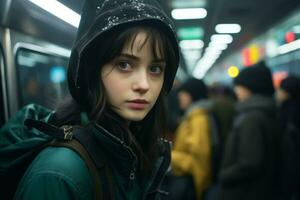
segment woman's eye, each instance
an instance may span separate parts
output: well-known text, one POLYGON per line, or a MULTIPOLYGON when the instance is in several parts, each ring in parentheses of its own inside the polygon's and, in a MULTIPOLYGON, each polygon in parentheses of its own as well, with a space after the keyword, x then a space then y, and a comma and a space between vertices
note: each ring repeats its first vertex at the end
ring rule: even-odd
POLYGON ((124 61, 119 61, 118 64, 119 69, 126 71, 129 71, 131 68, 131 66, 128 62, 124 61))
POLYGON ((150 72, 156 74, 161 74, 163 70, 161 66, 151 66, 150 68, 150 72))

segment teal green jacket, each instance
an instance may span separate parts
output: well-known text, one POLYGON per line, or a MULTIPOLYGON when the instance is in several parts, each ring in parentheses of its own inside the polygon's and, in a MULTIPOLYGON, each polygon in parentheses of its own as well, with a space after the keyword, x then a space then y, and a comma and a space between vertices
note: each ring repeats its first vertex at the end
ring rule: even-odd
MULTIPOLYGON (((85 200, 94 199, 93 192, 93 182, 87 167, 84 162, 76 152, 64 147, 48 147, 39 154, 30 166, 21 181, 14 199, 32 200, 39 199, 62 199, 66 200, 71 199, 85 200)), ((162 154, 157 160, 151 175, 147 177, 139 172, 135 172, 137 163, 136 157, 129 147, 100 127, 96 127, 92 130, 95 137, 104 148, 107 155, 108 164, 112 172, 112 176, 113 192, 116 200, 122 200, 159 199, 159 186, 163 178, 168 166, 163 155, 165 153, 170 151, 166 149, 169 145, 165 142, 161 141, 162 148, 165 148, 165 152, 161 152, 162 154)))
MULTIPOLYGON (((66 200, 90 200, 94 199, 94 193, 93 180, 86 164, 77 153, 70 149, 65 147, 47 147, 38 154, 29 166, 19 184, 15 194, 14 199, 31 200, 38 200, 42 199, 53 200, 61 199, 66 200)), ((100 126, 95 124, 89 130, 103 151, 108 165, 112 173, 111 180, 113 187, 114 196, 116 200, 153 199, 160 199, 161 192, 159 188, 169 165, 170 157, 170 147, 169 142, 163 140, 159 140, 160 154, 155 162, 151 174, 146 176, 137 170, 138 162, 137 158, 132 150, 123 142, 100 126)), ((15 124, 9 124, 11 128, 15 124)))

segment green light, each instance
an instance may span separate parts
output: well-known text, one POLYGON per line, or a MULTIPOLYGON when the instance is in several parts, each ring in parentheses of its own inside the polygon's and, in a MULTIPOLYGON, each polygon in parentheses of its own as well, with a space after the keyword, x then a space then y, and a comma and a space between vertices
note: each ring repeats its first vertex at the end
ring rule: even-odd
POLYGON ((185 8, 202 7, 206 7, 206 1, 196 0, 198 1, 192 0, 174 0, 171 2, 171 6, 174 8, 185 8))
POLYGON ((178 36, 180 40, 189 40, 202 39, 204 32, 202 28, 198 27, 182 27, 184 28, 179 28, 177 32, 178 36))

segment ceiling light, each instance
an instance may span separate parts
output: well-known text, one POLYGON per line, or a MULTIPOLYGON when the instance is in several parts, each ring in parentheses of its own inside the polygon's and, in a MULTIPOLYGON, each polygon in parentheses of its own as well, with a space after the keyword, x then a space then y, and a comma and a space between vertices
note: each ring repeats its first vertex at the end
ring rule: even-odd
POLYGON ((203 59, 207 60, 214 61, 219 58, 221 54, 217 54, 207 53, 209 54, 205 54, 203 57, 203 59))
POLYGON ((207 16, 207 12, 206 9, 202 8, 185 8, 183 9, 176 9, 172 10, 171 14, 173 18, 178 20, 187 19, 201 19, 206 17, 207 16))
POLYGON ((189 26, 191 27, 182 27, 178 28, 177 32, 178 36, 181 40, 192 40, 199 39, 203 38, 204 32, 204 30, 200 27, 195 27, 189 26))
POLYGON ((43 9, 59 18, 77 28, 78 28, 80 21, 80 15, 56 0, 28 0, 43 9))
POLYGON ((209 45, 208 49, 209 48, 214 49, 223 50, 227 49, 228 45, 229 44, 223 43, 214 43, 210 42, 209 45))
POLYGON ((234 66, 232 66, 228 68, 227 72, 230 77, 233 78, 237 77, 239 73, 239 71, 238 67, 234 66))
POLYGON ((206 49, 205 54, 205 55, 210 56, 218 56, 222 54, 222 53, 221 49, 220 51, 213 50, 209 50, 207 51, 206 49))
POLYGON ((217 26, 216 24, 215 31, 218 33, 239 33, 241 30, 241 26, 238 24, 218 24, 217 26))
POLYGON ((300 39, 299 39, 295 41, 287 44, 281 45, 283 46, 278 47, 278 50, 279 54, 284 54, 295 50, 300 49, 300 39))
POLYGON ((214 43, 224 43, 228 44, 232 42, 233 41, 233 37, 231 35, 227 34, 215 34, 211 36, 211 41, 214 43))
POLYGON ((187 59, 199 59, 201 56, 201 50, 183 50, 182 53, 184 58, 187 59))
POLYGON ((202 59, 204 58, 200 59, 197 63, 195 68, 193 72, 193 76, 197 78, 202 79, 210 68, 212 67, 215 62, 216 61, 212 60, 202 59))
POLYGON ((179 46, 183 49, 202 49, 204 45, 204 42, 201 40, 183 40, 179 42, 179 46))
POLYGON ((190 7, 188 8, 195 7, 205 7, 207 3, 206 4, 206 0, 183 0, 185 1, 181 0, 174 0, 170 2, 172 3, 171 4, 173 8, 185 8, 190 7))

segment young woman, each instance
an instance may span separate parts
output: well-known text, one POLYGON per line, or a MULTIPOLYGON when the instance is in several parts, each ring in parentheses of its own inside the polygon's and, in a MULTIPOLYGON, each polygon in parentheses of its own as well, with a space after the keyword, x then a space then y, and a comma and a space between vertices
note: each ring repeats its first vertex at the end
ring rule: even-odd
MULTIPOLYGON (((159 135, 163 132, 165 123, 164 99, 172 84, 177 68, 179 60, 178 46, 171 22, 155 0, 107 0, 105 1, 88 1, 84 7, 76 41, 71 55, 68 74, 69 89, 72 99, 57 110, 53 118, 52 123, 58 126, 67 125, 76 125, 86 128, 98 147, 97 151, 102 153, 111 172, 112 189, 114 194, 114 199, 155 199, 159 197, 159 187, 168 166, 169 143, 159 139, 159 135)), ((82 159, 73 151, 64 147, 47 147, 37 156, 28 169, 19 185, 15 199, 93 199, 94 195, 92 179, 87 167, 82 159)))

